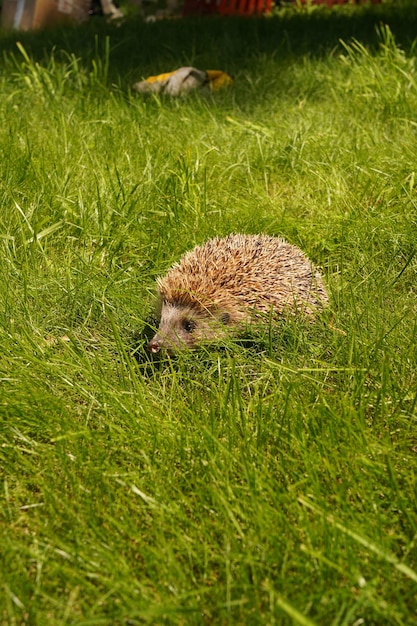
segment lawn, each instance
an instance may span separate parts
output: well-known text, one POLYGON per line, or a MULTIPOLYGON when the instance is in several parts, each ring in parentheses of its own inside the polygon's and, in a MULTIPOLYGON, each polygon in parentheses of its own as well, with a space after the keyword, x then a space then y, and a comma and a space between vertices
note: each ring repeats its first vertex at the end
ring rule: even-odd
POLYGON ((147 24, 133 17, 117 28, 95 17, 85 26, 32 33, 0 33, 0 273, 0 485, 0 623, 4 626, 214 624, 324 626, 411 626, 417 622, 417 8, 413 3, 387 2, 380 5, 301 11, 283 10, 268 19, 171 20, 147 24), (279 234, 302 249, 321 268, 330 293, 330 306, 312 325, 297 317, 254 330, 251 337, 168 358, 150 359, 144 346, 153 323, 155 280, 187 250, 211 237, 232 232, 279 234), (194 94, 178 100, 134 94, 131 85, 146 76, 190 64, 203 69, 224 69, 235 75, 234 87, 214 94, 194 94))

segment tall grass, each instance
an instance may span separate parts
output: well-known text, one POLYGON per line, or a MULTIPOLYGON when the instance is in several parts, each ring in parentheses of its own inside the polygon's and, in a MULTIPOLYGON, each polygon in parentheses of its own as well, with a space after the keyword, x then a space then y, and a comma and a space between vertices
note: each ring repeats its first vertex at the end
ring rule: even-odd
POLYGON ((186 21, 149 25, 129 21, 119 29, 100 25, 28 35, 3 35, 0 118, 0 270, 3 277, 0 293, 0 465, 2 477, 0 622, 6 624, 185 624, 410 625, 416 622, 416 452, 417 381, 416 236, 417 75, 411 34, 417 17, 414 7, 386 5, 353 12, 284 13, 269 20, 186 21), (302 248, 323 269, 332 304, 313 327, 295 318, 254 334, 249 342, 208 349, 156 362, 145 358, 143 330, 152 315, 155 278, 192 245, 232 231, 277 233, 302 248), (138 97, 129 91, 133 80, 186 63, 229 69, 235 74, 236 87, 223 93, 177 100, 138 97))

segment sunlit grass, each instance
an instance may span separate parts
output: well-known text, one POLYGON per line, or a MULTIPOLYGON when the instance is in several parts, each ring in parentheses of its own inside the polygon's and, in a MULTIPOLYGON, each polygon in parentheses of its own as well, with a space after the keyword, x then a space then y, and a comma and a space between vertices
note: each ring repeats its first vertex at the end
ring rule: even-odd
POLYGON ((52 51, 46 47, 46 34, 21 36, 19 46, 4 34, 0 114, 0 268, 3 278, 0 293, 0 465, 2 477, 1 580, 0 622, 6 624, 187 624, 410 625, 416 622, 416 425, 417 383, 416 234, 417 75, 412 44, 398 45, 393 13, 382 4, 370 29, 372 10, 364 9, 350 24, 364 38, 351 41, 346 12, 285 15, 267 21, 190 22, 188 40, 183 22, 136 27, 148 37, 142 64, 133 69, 134 28, 69 29, 52 51), (279 234, 300 247, 322 268, 332 303, 313 326, 295 318, 254 331, 242 340, 155 362, 146 356, 144 330, 152 323, 154 279, 197 242, 234 231, 279 234), (231 91, 175 101, 131 95, 130 84, 151 71, 153 53, 156 72, 183 63, 234 70, 236 85, 231 91), (329 24, 342 29, 343 43, 327 42, 329 24), (309 19, 322 28, 323 48, 317 47, 318 30, 308 31, 309 19), (255 44, 245 55, 245 38, 255 44), (154 33, 165 34, 161 48, 154 33), (385 15, 393 30, 379 23, 385 15))

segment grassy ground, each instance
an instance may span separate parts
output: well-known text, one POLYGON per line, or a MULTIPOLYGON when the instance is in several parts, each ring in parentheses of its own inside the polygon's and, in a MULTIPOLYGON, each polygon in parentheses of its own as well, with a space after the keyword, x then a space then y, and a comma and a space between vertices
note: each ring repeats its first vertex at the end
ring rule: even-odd
POLYGON ((129 21, 118 29, 96 21, 86 27, 44 33, 1 36, 0 107, 0 349, 0 466, 1 478, 0 623, 10 625, 267 624, 311 626, 408 625, 417 623, 416 469, 417 363, 416 251, 417 235, 417 71, 414 57, 417 10, 398 2, 352 11, 313 11, 310 15, 285 12, 269 20, 215 20, 145 24, 129 21), (155 277, 194 244, 232 231, 277 233, 300 246, 323 270, 331 295, 331 307, 312 328, 295 319, 259 333, 252 345, 232 345, 156 363, 145 361, 141 335, 151 311, 155 277), (130 93, 130 84, 144 76, 186 64, 232 71, 237 81, 232 91, 178 101, 139 97, 130 93))

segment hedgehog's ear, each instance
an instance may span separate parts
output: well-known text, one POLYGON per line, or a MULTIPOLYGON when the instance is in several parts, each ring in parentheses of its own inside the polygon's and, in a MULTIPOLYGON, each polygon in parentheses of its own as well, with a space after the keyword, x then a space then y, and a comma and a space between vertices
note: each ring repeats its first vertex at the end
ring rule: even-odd
POLYGON ((225 325, 229 324, 230 322, 230 314, 226 311, 225 311, 220 314, 220 321, 225 325))

